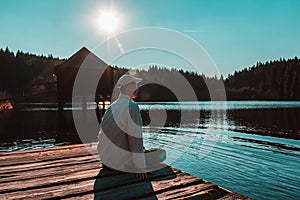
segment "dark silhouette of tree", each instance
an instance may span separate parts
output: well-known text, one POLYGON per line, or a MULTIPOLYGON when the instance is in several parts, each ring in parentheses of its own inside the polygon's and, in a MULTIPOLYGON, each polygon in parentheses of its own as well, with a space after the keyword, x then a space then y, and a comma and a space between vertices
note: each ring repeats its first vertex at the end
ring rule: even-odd
POLYGON ((235 71, 233 75, 229 75, 225 82, 228 100, 300 100, 300 96, 299 92, 300 82, 299 78, 300 76, 300 60, 296 57, 288 60, 281 58, 279 60, 271 61, 264 63, 259 62, 253 67, 236 72, 235 71))
POLYGON ((20 96, 24 95, 24 91, 30 95, 37 93, 45 93, 49 92, 50 87, 52 89, 54 88, 47 83, 51 82, 55 82, 54 78, 52 75, 54 66, 64 61, 64 60, 57 58, 53 58, 52 54, 47 57, 41 55, 39 56, 23 52, 18 50, 16 54, 10 51, 8 47, 4 48, 6 50, 0 49, 0 91, 5 91, 12 96, 20 96))

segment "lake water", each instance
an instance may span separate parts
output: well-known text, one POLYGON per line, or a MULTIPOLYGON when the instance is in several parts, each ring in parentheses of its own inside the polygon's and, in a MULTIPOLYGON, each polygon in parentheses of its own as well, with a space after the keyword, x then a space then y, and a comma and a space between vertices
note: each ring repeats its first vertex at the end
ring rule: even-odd
MULTIPOLYGON (((143 126, 145 147, 161 147, 167 150, 167 163, 184 171, 231 190, 248 196, 254 199, 300 199, 300 102, 266 102, 186 102, 181 104, 177 103, 140 103, 145 125, 143 126)), ((0 136, 1 142, 0 151, 12 151, 24 149, 37 148, 80 142, 72 119, 72 109, 67 109, 60 114, 53 104, 44 105, 34 104, 27 104, 16 110, 0 113, 0 136)), ((92 115, 96 113, 100 116, 99 112, 95 112, 95 105, 91 103, 88 107, 88 113, 92 115)), ((97 132, 90 134, 90 141, 95 141, 97 132)), ((80 112, 80 107, 74 108, 80 112)))

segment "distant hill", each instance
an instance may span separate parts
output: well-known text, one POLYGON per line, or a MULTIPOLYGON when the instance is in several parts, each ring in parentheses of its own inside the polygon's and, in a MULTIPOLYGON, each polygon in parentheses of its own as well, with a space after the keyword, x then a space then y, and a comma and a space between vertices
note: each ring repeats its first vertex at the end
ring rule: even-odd
POLYGON ((225 81, 225 85, 227 94, 227 98, 230 100, 300 100, 300 60, 296 57, 293 59, 287 59, 289 60, 281 59, 276 61, 272 61, 264 63, 258 63, 254 66, 250 68, 243 69, 242 71, 234 72, 234 74, 229 76, 225 81))

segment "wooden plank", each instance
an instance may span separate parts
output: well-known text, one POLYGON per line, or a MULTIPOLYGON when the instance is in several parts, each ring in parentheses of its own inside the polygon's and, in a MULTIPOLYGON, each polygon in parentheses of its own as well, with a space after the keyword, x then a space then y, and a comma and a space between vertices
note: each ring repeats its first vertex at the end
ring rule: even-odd
POLYGON ((84 180, 86 179, 96 177, 91 174, 93 174, 97 173, 98 167, 97 169, 93 169, 84 171, 79 171, 69 174, 70 175, 64 174, 57 174, 54 178, 53 176, 47 177, 37 177, 33 179, 29 179, 25 181, 22 181, 22 184, 11 184, 10 182, 2 183, 1 184, 1 189, 0 193, 7 193, 13 191, 24 191, 33 189, 38 188, 42 188, 54 185, 71 182, 80 180, 84 180))
POLYGON ((25 200, 26 199, 52 199, 50 198, 57 199, 62 199, 58 197, 62 194, 74 193, 88 188, 90 192, 90 196, 93 196, 93 184, 94 180, 89 180, 85 181, 82 181, 77 183, 73 183, 68 185, 63 185, 52 187, 43 188, 35 189, 23 192, 17 191, 19 192, 14 192, 7 194, 0 194, 0 198, 3 199, 25 200))
POLYGON ((78 157, 88 155, 92 154, 90 153, 96 151, 96 147, 94 146, 88 146, 89 149, 85 148, 85 145, 81 145, 76 148, 66 148, 52 150, 46 149, 45 148, 45 152, 37 151, 29 152, 31 151, 24 151, 23 154, 19 154, 21 153, 16 154, 12 153, 12 155, 4 154, 6 155, 1 155, 0 160, 0 167, 10 166, 18 165, 26 163, 35 163, 45 161, 51 161, 68 158, 74 157, 78 157))
POLYGON ((219 200, 250 200, 250 198, 237 193, 231 193, 223 197, 218 199, 219 200))
POLYGON ((21 172, 24 171, 29 171, 37 169, 48 168, 55 167, 53 166, 58 166, 62 165, 63 166, 72 165, 72 163, 77 162, 82 162, 95 161, 95 157, 91 155, 87 155, 85 156, 73 157, 61 159, 54 160, 34 163, 28 163, 30 164, 25 163, 21 165, 8 166, 4 167, 0 167, 0 176, 4 174, 21 172))
POLYGON ((29 153, 31 154, 36 153, 51 152, 53 153, 58 150, 60 151, 66 149, 70 149, 74 150, 75 149, 79 149, 83 150, 82 148, 86 146, 93 146, 97 144, 95 143, 91 143, 87 144, 75 144, 59 146, 51 147, 42 148, 34 149, 24 150, 9 152, 0 152, 1 159, 4 156, 20 155, 23 156, 25 154, 29 153))
POLYGON ((17 173, 9 173, 4 175, 0 175, 0 183, 12 182, 19 181, 23 181, 31 179, 36 179, 37 176, 38 178, 45 177, 51 177, 56 178, 53 176, 58 175, 66 175, 79 171, 84 171, 90 169, 97 168, 97 169, 101 168, 102 164, 98 161, 96 160, 90 161, 86 162, 78 161, 74 161, 71 163, 65 164, 59 163, 59 165, 51 165, 49 166, 45 165, 41 167, 36 169, 32 169, 21 171, 17 173), (34 178, 33 176, 34 173, 34 178))
POLYGON ((216 197, 221 196, 225 196, 223 195, 227 194, 231 192, 226 191, 211 183, 205 181, 196 177, 190 175, 186 173, 184 173, 184 177, 180 178, 177 182, 177 180, 172 180, 172 184, 166 180, 167 181, 161 181, 154 183, 153 182, 153 187, 156 192, 158 193, 157 196, 160 199, 184 199, 188 198, 205 199, 216 199, 216 197), (188 182, 185 181, 190 179, 194 181, 188 182), (211 195, 213 192, 214 196, 211 195), (173 183, 175 182, 176 184, 173 183))

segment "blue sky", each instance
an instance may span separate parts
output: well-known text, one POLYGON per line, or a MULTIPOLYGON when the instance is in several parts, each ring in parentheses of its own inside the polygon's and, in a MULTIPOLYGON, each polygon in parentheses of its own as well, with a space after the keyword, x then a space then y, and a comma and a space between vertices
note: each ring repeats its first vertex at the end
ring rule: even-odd
POLYGON ((94 19, 102 8, 111 7, 119 13, 121 26, 119 31, 124 31, 136 28, 149 27, 159 27, 172 29, 187 35, 202 45, 214 61, 222 74, 226 75, 240 69, 254 65, 258 61, 266 61, 282 58, 292 58, 300 55, 300 14, 299 10, 300 0, 221 0, 216 1, 200 0, 188 0, 184 1, 174 0, 125 0, 121 1, 61 0, 11 0, 1 2, 0 11, 0 47, 4 49, 7 45, 13 51, 21 50, 32 53, 46 55, 51 54, 56 57, 67 58, 83 46, 92 49, 98 44, 104 41, 106 36, 100 33, 94 19))

